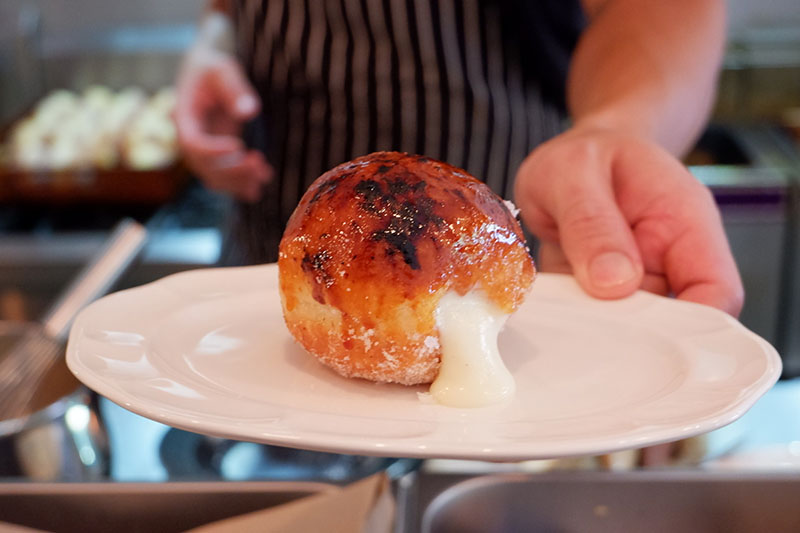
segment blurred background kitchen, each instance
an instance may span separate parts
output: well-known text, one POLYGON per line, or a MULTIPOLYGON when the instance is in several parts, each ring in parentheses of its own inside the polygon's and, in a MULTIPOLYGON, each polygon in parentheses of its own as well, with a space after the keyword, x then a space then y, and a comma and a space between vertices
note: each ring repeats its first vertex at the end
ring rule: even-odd
MULTIPOLYGON (((150 237, 143 253, 114 288, 131 287, 179 271, 213 265, 219 257, 228 199, 204 190, 182 165, 169 115, 175 100, 172 88, 181 55, 192 41, 203 0, 140 0, 133 2, 98 0, 3 0, 0 9, 0 319, 16 323, 38 320, 75 275, 101 247, 117 221, 128 216, 147 226, 150 237)), ((768 468, 800 470, 800 304, 800 4, 795 0, 756 2, 729 0, 729 43, 712 123, 686 161, 697 177, 712 187, 722 210, 727 231, 748 292, 741 321, 776 346, 784 360, 784 378, 746 417, 709 438, 693 461, 705 468, 768 468)), ((49 438, 33 457, 20 458, 20 428, 0 426, 0 477, 70 480, 262 479, 319 478, 344 481, 357 469, 376 470, 386 465, 380 461, 318 456, 310 467, 288 466, 283 451, 201 437, 149 422, 66 382, 67 396, 59 395, 44 416, 30 420, 26 430, 48 427, 49 438)), ((479 466, 448 464, 441 468, 475 468, 479 466)))

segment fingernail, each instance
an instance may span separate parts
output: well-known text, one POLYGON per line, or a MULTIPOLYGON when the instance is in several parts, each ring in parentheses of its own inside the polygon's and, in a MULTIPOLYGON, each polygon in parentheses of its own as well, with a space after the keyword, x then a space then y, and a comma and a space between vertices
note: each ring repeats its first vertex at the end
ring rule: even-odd
POLYGON ((601 288, 611 287, 621 285, 634 279, 637 274, 635 267, 627 255, 619 252, 605 252, 592 260, 589 266, 588 272, 591 283, 595 286, 601 288))
POLYGON ((236 101, 236 107, 238 112, 243 114, 247 114, 251 113, 255 111, 257 105, 256 101, 252 96, 248 95, 244 95, 239 97, 236 101))

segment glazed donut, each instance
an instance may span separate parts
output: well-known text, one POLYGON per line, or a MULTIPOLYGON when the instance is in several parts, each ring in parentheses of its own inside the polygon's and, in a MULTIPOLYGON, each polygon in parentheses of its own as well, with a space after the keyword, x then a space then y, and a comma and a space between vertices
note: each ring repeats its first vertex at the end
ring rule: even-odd
POLYGON ((520 226, 509 206, 485 185, 462 170, 427 157, 393 152, 376 152, 335 167, 318 178, 306 192, 288 222, 279 249, 279 282, 283 314, 289 331, 307 351, 344 376, 409 385, 431 383, 437 376, 442 356, 436 311, 444 295, 454 290, 459 296, 478 289, 502 312, 510 314, 521 304, 534 279, 535 269, 520 226))

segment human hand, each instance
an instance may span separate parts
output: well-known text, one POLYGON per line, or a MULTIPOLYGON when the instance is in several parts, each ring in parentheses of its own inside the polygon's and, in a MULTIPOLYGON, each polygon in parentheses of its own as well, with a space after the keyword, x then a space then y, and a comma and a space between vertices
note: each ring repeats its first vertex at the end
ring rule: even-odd
POLYGON ((743 287, 726 239, 718 210, 710 191, 692 176, 679 161, 653 143, 608 129, 589 127, 576 127, 542 145, 528 156, 521 166, 516 178, 515 201, 528 227, 542 242, 539 264, 542 271, 572 272, 585 291, 598 298, 617 298, 625 296, 640 288, 715 307, 737 316, 743 304, 743 287))
MULTIPOLYGON (((591 295, 601 298, 622 298, 639 288, 715 307, 737 317, 743 304, 743 287, 726 239, 718 211, 709 190, 700 183, 672 156, 654 144, 606 129, 583 128, 570 130, 539 147, 523 162, 517 176, 515 200, 527 225, 541 239, 539 266, 542 271, 572 272, 582 287, 591 295)), ((640 464, 646 467, 666 466, 680 443, 667 443, 641 449, 640 464)))
POLYGON ((206 46, 197 46, 188 53, 182 66, 177 85, 177 99, 175 119, 180 145, 188 165, 209 188, 228 192, 243 200, 253 202, 260 198, 263 185, 272 178, 273 170, 259 151, 247 149, 240 137, 243 123, 257 115, 260 105, 257 95, 247 80, 240 65, 231 55, 206 46))

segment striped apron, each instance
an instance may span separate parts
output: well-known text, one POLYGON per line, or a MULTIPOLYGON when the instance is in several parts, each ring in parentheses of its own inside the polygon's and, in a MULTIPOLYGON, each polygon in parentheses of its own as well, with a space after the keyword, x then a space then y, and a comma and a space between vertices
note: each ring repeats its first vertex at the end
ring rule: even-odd
POLYGON ((240 0, 234 16, 239 57, 262 100, 263 116, 248 128, 247 143, 263 151, 277 173, 258 204, 237 204, 227 263, 250 264, 277 260, 277 246, 286 221, 313 179, 341 162, 378 150, 394 150, 426 155, 465 169, 501 195, 510 199, 515 171, 532 148, 562 131, 564 120, 563 86, 570 54, 584 22, 577 1, 470 0, 240 0))

